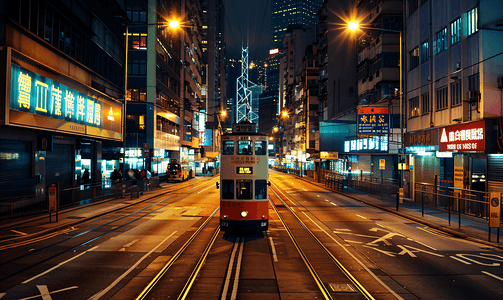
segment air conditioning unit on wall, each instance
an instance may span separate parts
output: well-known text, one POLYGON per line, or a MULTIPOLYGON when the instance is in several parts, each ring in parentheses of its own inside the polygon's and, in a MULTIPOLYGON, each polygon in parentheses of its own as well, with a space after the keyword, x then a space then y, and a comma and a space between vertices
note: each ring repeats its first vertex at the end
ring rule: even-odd
POLYGON ((503 89, 503 76, 499 76, 497 79, 497 85, 498 89, 503 89))

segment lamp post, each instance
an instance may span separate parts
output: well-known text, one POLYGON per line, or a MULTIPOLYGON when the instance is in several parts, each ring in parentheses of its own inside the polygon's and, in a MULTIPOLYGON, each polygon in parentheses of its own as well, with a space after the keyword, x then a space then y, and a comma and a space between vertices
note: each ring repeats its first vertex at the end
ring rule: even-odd
POLYGON ((128 79, 128 64, 129 42, 129 27, 157 26, 168 26, 175 29, 181 26, 177 20, 172 20, 168 23, 152 23, 142 24, 126 25, 125 42, 125 53, 124 74, 125 78, 124 87, 124 97, 123 120, 123 147, 124 151, 123 156, 122 172, 123 180, 125 180, 126 176, 125 172, 126 158, 126 140, 127 135, 126 128, 127 115, 126 110, 127 105, 128 79))
MULTIPOLYGON (((402 35, 402 30, 396 30, 380 28, 370 27, 362 27, 358 23, 353 21, 348 23, 348 29, 352 31, 356 31, 361 27, 364 29, 381 31, 386 32, 399 33, 399 94, 399 103, 400 123, 399 121, 400 127, 400 147, 398 152, 399 158, 399 167, 400 165, 400 152, 403 147, 403 138, 404 132, 403 125, 403 117, 404 119, 403 109, 403 62, 402 35)), ((400 170, 400 177, 399 184, 400 194, 403 195, 402 185, 403 185, 404 174, 403 165, 402 166, 402 170, 400 170)), ((398 202, 397 205, 398 208, 398 202)))

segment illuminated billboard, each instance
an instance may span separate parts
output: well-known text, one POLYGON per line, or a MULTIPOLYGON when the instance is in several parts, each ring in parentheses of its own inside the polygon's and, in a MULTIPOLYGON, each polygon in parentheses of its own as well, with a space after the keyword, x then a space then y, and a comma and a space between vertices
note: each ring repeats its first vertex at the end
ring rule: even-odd
POLYGON ((485 151, 486 125, 485 120, 463 124, 447 126, 439 129, 440 134, 439 145, 439 151, 465 152, 474 151, 485 151))
POLYGON ((10 92, 10 123, 70 132, 120 140, 122 136, 122 105, 112 101, 103 101, 78 91, 12 63, 11 67, 10 92), (26 113, 33 114, 30 118, 26 113))

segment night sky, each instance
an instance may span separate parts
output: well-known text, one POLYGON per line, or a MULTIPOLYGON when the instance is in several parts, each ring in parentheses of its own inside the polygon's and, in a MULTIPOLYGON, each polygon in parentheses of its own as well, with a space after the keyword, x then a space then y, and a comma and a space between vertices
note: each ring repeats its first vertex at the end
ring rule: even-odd
POLYGON ((246 46, 248 40, 249 54, 249 61, 257 59, 264 59, 268 54, 268 49, 270 48, 271 32, 271 13, 270 9, 272 0, 225 0, 225 40, 227 48, 227 57, 241 59, 241 45, 246 46))

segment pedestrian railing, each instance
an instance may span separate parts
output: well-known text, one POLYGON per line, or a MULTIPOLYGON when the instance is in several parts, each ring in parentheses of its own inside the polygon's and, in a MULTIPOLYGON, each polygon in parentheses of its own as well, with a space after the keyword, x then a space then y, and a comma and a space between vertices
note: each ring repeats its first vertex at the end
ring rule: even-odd
MULTIPOLYGON (((132 198, 137 197, 144 192, 155 189, 160 187, 160 183, 158 176, 133 181, 129 180, 112 184, 108 178, 102 182, 96 183, 85 184, 75 187, 67 188, 59 190, 59 208, 83 205, 111 198, 124 198, 128 195, 132 198)), ((39 197, 33 196, 31 197, 26 197, 4 198, 0 203, 0 219, 4 219, 18 217, 37 213, 48 212, 48 196, 44 197, 42 201, 39 197)))

